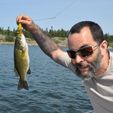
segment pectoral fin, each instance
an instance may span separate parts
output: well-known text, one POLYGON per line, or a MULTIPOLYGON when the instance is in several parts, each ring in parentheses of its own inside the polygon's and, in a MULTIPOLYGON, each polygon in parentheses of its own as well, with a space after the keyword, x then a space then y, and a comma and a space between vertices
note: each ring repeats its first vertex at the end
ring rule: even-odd
POLYGON ((31 74, 31 72, 30 67, 27 72, 27 74, 31 74))

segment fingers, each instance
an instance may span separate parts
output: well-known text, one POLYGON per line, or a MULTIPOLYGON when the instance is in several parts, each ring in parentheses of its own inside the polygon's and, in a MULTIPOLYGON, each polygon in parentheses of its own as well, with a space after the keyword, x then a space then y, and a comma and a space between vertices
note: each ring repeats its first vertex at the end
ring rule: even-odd
POLYGON ((30 27, 34 25, 34 23, 30 17, 29 16, 21 15, 19 16, 17 16, 16 20, 17 24, 21 23, 24 29, 29 30, 31 30, 32 27, 30 27))
POLYGON ((17 16, 16 21, 18 25, 18 23, 27 24, 31 21, 32 21, 30 17, 29 16, 19 15, 21 16, 17 16))
POLYGON ((16 24, 21 23, 22 16, 17 16, 16 21, 18 23, 16 24))

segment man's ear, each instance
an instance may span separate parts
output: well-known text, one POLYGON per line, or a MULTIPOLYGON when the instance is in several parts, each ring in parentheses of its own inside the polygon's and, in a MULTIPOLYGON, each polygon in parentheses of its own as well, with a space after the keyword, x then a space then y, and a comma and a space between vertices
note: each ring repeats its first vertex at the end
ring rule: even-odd
POLYGON ((101 49, 103 49, 107 50, 108 48, 108 43, 105 39, 100 45, 101 49))
POLYGON ((107 53, 108 55, 108 43, 105 39, 100 45, 101 55, 106 56, 107 53))

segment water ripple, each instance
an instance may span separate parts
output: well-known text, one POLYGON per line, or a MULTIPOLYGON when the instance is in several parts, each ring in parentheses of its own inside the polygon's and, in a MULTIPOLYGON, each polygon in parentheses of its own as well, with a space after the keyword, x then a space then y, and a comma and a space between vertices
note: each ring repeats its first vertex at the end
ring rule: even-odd
POLYGON ((27 80, 29 85, 29 89, 28 91, 24 90, 17 90, 18 78, 15 74, 14 72, 13 51, 13 45, 0 45, 0 96, 0 113, 51 113, 83 113, 89 111, 87 110, 92 110, 92 108, 83 85, 80 79, 76 77, 73 73, 59 65, 54 62, 48 57, 36 46, 31 46, 29 47, 30 55, 30 62, 31 60, 30 66, 32 74, 27 76, 27 80))

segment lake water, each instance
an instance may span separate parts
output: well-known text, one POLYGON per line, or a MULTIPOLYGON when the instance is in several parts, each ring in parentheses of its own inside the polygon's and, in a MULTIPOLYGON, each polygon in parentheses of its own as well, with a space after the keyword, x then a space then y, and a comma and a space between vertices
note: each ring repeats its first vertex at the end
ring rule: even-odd
POLYGON ((29 90, 17 90, 18 78, 15 74, 14 71, 13 49, 15 47, 12 45, 0 45, 0 113, 83 113, 87 112, 92 109, 90 102, 83 85, 80 79, 77 77, 70 71, 59 65, 54 62, 42 52, 38 46, 29 46, 30 60, 31 75, 27 75, 27 79, 29 86, 29 90))

